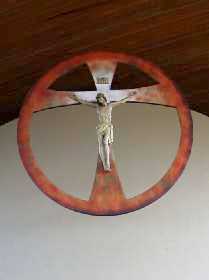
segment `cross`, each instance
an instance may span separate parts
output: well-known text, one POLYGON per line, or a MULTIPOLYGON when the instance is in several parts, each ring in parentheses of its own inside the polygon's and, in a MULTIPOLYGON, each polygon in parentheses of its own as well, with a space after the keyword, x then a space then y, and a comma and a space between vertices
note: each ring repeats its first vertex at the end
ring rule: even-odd
MULTIPOLYGON (((130 89, 112 90, 111 86, 117 63, 109 60, 102 60, 86 61, 89 68, 96 86, 96 91, 79 91, 75 92, 69 91, 58 91, 51 89, 46 89, 43 95, 44 97, 41 103, 39 101, 32 110, 39 111, 60 106, 78 104, 78 102, 72 97, 76 95, 87 102, 95 102, 96 95, 99 93, 104 93, 109 103, 110 102, 116 102, 124 98, 128 97, 130 93, 134 91, 135 95, 128 98, 128 102, 151 103, 170 106, 175 106, 173 99, 165 98, 166 91, 160 83, 152 86, 130 89)), ((109 172, 105 172, 99 155, 98 158, 96 173, 92 191, 89 200, 91 202, 92 208, 95 212, 98 210, 110 215, 122 208, 126 200, 117 171, 115 162, 112 156, 112 153, 110 149, 110 157, 111 169, 109 172)))

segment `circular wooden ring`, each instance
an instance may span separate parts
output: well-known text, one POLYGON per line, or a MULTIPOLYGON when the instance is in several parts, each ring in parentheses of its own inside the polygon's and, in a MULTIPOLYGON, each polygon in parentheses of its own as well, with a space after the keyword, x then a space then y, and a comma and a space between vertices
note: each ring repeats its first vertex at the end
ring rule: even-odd
POLYGON ((19 151, 23 163, 28 173, 34 182, 45 194, 58 203, 65 207, 75 211, 92 215, 117 215, 127 213, 142 208, 158 199, 172 187, 181 174, 187 163, 190 153, 192 145, 192 120, 190 111, 180 92, 169 78, 157 67, 151 63, 140 58, 121 53, 101 52, 92 52, 71 58, 57 65, 53 68, 36 83, 27 96, 21 109, 19 117, 17 134, 19 151), (176 107, 178 113, 181 130, 181 134, 179 146, 176 156, 170 167, 164 176, 159 181, 144 192, 132 198, 124 200, 120 207, 110 211, 99 206, 95 209, 90 200, 89 201, 77 198, 62 191, 48 179, 37 164, 30 145, 30 125, 32 116, 34 109, 41 105, 44 101, 46 91, 55 80, 67 72, 87 62, 96 60, 108 60, 116 62, 134 65, 139 69, 150 76, 159 83, 165 89, 167 94, 165 98, 176 107))

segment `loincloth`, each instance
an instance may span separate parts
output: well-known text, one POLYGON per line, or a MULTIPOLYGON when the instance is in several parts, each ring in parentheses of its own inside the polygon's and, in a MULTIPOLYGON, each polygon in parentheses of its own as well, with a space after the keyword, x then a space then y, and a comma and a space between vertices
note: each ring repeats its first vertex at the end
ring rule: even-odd
POLYGON ((108 143, 111 144, 113 143, 113 125, 108 123, 102 123, 104 124, 100 124, 95 128, 97 129, 97 133, 98 137, 104 137, 102 136, 108 137, 108 143))

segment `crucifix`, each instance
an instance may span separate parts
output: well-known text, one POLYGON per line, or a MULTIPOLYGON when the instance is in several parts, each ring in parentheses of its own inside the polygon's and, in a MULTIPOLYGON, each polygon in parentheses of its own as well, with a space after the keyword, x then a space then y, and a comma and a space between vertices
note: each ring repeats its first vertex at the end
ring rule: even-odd
POLYGON ((96 127, 97 131, 98 142, 99 148, 99 155, 102 161, 104 170, 106 171, 110 171, 111 170, 110 159, 110 147, 112 143, 113 145, 113 134, 112 113, 112 108, 113 108, 119 105, 128 101, 128 99, 136 93, 135 91, 131 92, 130 92, 129 96, 122 99, 118 101, 108 103, 104 93, 97 93, 96 98, 96 103, 90 102, 88 102, 74 95, 71 97, 82 104, 92 107, 96 108, 98 117, 98 126, 96 127))
POLYGON ((190 154, 192 143, 192 120, 190 111, 180 92, 169 78, 156 66, 149 62, 137 57, 121 53, 101 52, 93 52, 71 58, 59 64, 53 68, 36 83, 27 96, 20 112, 17 137, 20 155, 23 163, 29 175, 40 190, 56 202, 69 209, 79 212, 92 215, 118 215, 128 213, 144 207, 158 199, 171 188, 184 170, 190 154), (89 200, 80 199, 64 192, 50 181, 45 175, 38 165, 33 154, 30 143, 30 124, 33 112, 37 112, 46 109, 66 105, 72 105, 78 103, 84 104, 95 108, 98 116, 97 134, 98 140, 98 160, 96 173, 92 191, 89 200), (132 198, 127 199, 123 191, 121 183, 118 175, 115 161, 112 155, 113 131, 113 127, 111 118, 112 108, 124 102, 149 103, 173 107, 177 109, 181 130, 181 136, 178 150, 176 156, 168 170, 159 181, 144 192, 132 198), (57 78, 83 64, 87 64, 93 77, 96 87, 96 91, 82 91, 78 92, 66 91, 57 91, 50 88, 50 86, 57 78), (133 65, 156 80, 156 84, 152 86, 139 88, 119 90, 112 90, 111 85, 116 67, 118 63, 124 63, 133 65))

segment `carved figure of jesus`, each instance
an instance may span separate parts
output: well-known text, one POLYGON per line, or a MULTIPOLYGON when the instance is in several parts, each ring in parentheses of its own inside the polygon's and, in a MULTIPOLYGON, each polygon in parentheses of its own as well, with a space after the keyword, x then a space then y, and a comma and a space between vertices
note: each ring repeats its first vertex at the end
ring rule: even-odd
POLYGON ((96 97, 96 102, 89 102, 82 99, 74 94, 73 93, 72 98, 81 103, 81 104, 88 105, 88 106, 96 108, 98 117, 97 133, 99 148, 99 154, 103 164, 103 167, 105 171, 109 171, 111 170, 110 161, 110 147, 113 142, 113 135, 112 114, 112 108, 118 105, 126 102, 130 97, 131 96, 135 94, 135 92, 131 92, 128 97, 121 99, 120 101, 108 103, 106 98, 104 94, 102 93, 98 93, 96 97))

